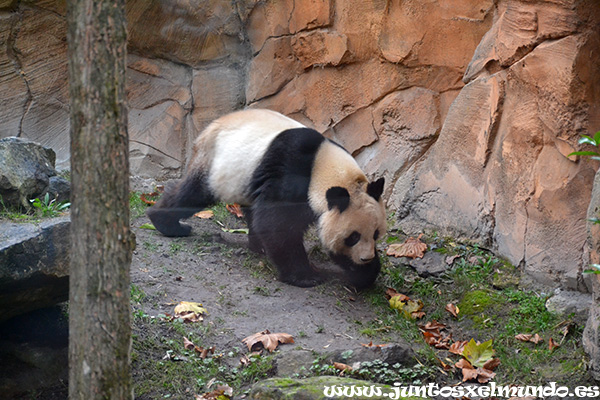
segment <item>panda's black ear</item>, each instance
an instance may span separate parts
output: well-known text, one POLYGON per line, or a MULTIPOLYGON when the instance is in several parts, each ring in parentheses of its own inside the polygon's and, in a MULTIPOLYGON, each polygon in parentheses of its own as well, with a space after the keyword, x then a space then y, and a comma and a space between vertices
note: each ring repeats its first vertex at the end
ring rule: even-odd
POLYGON ((350 200, 350 195, 347 189, 340 187, 336 186, 328 189, 326 193, 326 197, 328 204, 328 209, 331 210, 334 208, 338 208, 341 213, 349 206, 350 200))
POLYGON ((383 192, 384 186, 384 178, 382 177, 377 180, 368 184, 367 187, 367 193, 371 196, 378 202, 383 192))

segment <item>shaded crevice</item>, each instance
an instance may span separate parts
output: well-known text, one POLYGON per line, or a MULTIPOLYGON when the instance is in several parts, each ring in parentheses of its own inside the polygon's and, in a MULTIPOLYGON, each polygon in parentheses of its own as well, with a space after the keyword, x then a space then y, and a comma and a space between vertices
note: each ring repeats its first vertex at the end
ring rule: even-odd
POLYGON ((18 9, 14 14, 14 16, 11 21, 11 26, 9 35, 7 39, 7 44, 6 53, 8 58, 13 65, 17 73, 22 79, 26 88, 26 100, 23 109, 22 115, 19 121, 18 133, 14 136, 21 137, 23 134, 23 124, 26 116, 30 109, 33 102, 33 95, 26 75, 18 55, 21 54, 16 45, 17 37, 20 32, 22 23, 23 15, 22 10, 18 9))

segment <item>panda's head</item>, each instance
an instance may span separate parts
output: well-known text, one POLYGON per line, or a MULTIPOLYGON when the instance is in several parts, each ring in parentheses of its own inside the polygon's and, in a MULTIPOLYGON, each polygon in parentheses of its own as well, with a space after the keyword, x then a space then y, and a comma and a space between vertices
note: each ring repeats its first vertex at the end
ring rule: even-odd
POLYGON ((321 241, 331 255, 338 259, 342 257, 348 259, 353 264, 352 268, 358 269, 362 266, 369 266, 377 256, 375 245, 377 240, 385 234, 386 228, 386 212, 381 197, 384 185, 384 177, 355 189, 350 193, 348 189, 338 186, 329 188, 326 193, 326 197, 328 210, 319 217, 319 234, 321 241))

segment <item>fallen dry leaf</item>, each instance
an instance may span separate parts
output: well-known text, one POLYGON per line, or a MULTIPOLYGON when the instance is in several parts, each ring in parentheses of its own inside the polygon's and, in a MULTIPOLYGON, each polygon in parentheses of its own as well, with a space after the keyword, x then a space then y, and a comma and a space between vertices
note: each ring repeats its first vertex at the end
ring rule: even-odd
POLYGON ((459 254, 455 254, 457 255, 447 256, 445 259, 446 264, 450 266, 453 264, 456 259, 461 257, 461 255, 459 254))
POLYGON ((531 342, 535 344, 538 344, 541 340, 542 342, 542 338, 536 333, 537 334, 519 334, 515 336, 515 339, 526 342, 531 342))
POLYGON ((458 362, 455 365, 456 368, 460 368, 463 375, 463 382, 471 380, 476 380, 480 383, 486 383, 495 376, 495 373, 485 368, 477 368, 475 369, 469 361, 463 358, 458 362))
POLYGON ((484 368, 478 368, 477 371, 478 375, 477 380, 480 384, 484 384, 489 382, 496 374, 495 373, 484 368))
POLYGON ((476 380, 479 374, 478 373, 477 369, 467 368, 462 368, 461 371, 463 375, 463 380, 461 381, 465 382, 469 380, 476 380))
POLYGON ((388 346, 388 344, 380 344, 376 345, 371 341, 367 344, 365 344, 361 343, 362 346, 368 348, 377 348, 375 349, 386 347, 384 346, 388 346))
POLYGON ((550 338, 549 341, 549 350, 552 351, 557 347, 561 347, 556 343, 554 342, 553 338, 550 338))
POLYGON ((188 338, 184 337, 183 336, 184 347, 185 349, 190 350, 194 349, 195 347, 194 343, 189 340, 188 338))
POLYGON ((435 334, 434 332, 424 331, 426 332, 422 332, 426 343, 431 346, 434 346, 439 340, 439 334, 435 334))
POLYGON ((228 399, 232 397, 233 393, 233 389, 229 386, 225 384, 226 385, 218 385, 216 389, 211 392, 208 392, 201 395, 195 395, 195 400, 219 400, 228 399))
POLYGON ((445 310, 455 317, 458 317, 459 312, 460 312, 459 308, 455 305, 451 303, 448 303, 445 308, 445 310))
POLYGON ((400 297, 400 301, 404 302, 409 300, 411 299, 407 296, 396 291, 395 289, 391 288, 387 288, 385 294, 385 295, 388 300, 394 297, 400 297))
POLYGON ((486 370, 493 371, 500 365, 500 359, 498 358, 492 358, 484 364, 482 368, 486 370))
POLYGON ((185 348, 189 350, 195 350, 195 352, 199 355, 201 359, 205 359, 208 355, 209 353, 213 355, 215 351, 215 347, 213 346, 209 348, 203 348, 205 347, 195 345, 192 341, 185 337, 183 337, 184 347, 185 348))
POLYGON ((422 258, 424 255, 424 253, 427 249, 427 244, 420 241, 422 234, 415 238, 411 237, 407 238, 405 242, 401 244, 391 244, 388 248, 386 252, 387 256, 401 257, 418 258, 422 258))
POLYGON ((462 358, 457 362, 455 363, 455 367, 457 368, 461 368, 474 369, 470 362, 467 360, 463 358, 462 358))
POLYGON ((157 199, 164 190, 164 187, 161 185, 156 187, 157 190, 151 193, 144 193, 140 194, 140 197, 141 201, 149 205, 153 205, 156 203, 157 199))
POLYGON ((440 329, 444 329, 446 326, 436 321, 429 322, 423 326, 419 326, 419 328, 423 334, 426 343, 439 349, 450 349, 450 342, 452 338, 451 334, 445 336, 441 334, 440 329))
POLYGON ((558 325, 559 326, 563 325, 563 326, 560 331, 562 333, 562 337, 560 343, 562 343, 571 330, 571 328, 573 328, 575 324, 573 322, 569 321, 565 321, 558 325))
POLYGON ((240 205, 236 203, 232 204, 228 204, 227 203, 226 208, 230 213, 235 215, 236 217, 241 218, 244 216, 240 205))
POLYGON ((462 355, 465 345, 469 342, 467 341, 457 341, 453 343, 452 344, 449 349, 449 352, 458 355, 462 355))
POLYGON ((451 369, 452 369, 452 365, 444 362, 444 361, 439 358, 437 358, 437 359, 442 367, 443 369, 443 371, 447 371, 451 369))
POLYGON ((194 216, 203 219, 209 219, 213 217, 214 216, 214 212, 211 210, 203 210, 194 214, 194 216))
POLYGON ((438 331, 442 329, 446 328, 446 324, 440 323, 434 320, 434 321, 427 322, 425 325, 418 325, 419 329, 426 331, 438 331))
POLYGON ((206 314, 206 309, 199 303, 182 301, 174 308, 174 313, 175 317, 181 319, 185 322, 198 322, 203 320, 203 314, 206 314))
POLYGON ((418 319, 423 317, 426 314, 420 310, 425 306, 421 300, 408 300, 404 302, 402 301, 400 296, 395 296, 389 299, 390 307, 402 312, 406 319, 418 319))
POLYGON ((337 362, 334 362, 333 364, 334 368, 342 372, 350 372, 352 371, 352 367, 346 364, 337 362))
POLYGON ((519 334, 515 336, 515 339, 526 342, 530 341, 530 339, 534 336, 531 334, 519 334))
POLYGON ((267 330, 251 335, 243 339, 242 342, 247 345, 247 346, 250 351, 254 351, 262 346, 270 352, 274 351, 278 346, 279 343, 285 344, 288 343, 294 343, 294 340, 292 336, 286 333, 271 333, 267 328, 267 330))

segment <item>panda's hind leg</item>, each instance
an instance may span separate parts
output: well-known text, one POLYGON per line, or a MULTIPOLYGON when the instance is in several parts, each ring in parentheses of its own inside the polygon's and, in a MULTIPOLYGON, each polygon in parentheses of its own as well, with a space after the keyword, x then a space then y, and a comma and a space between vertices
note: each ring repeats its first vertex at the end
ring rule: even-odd
POLYGON ((206 178, 200 174, 189 174, 182 180, 173 187, 168 188, 156 204, 147 211, 148 216, 157 230, 166 236, 174 237, 183 236, 188 236, 191 232, 191 227, 180 223, 180 220, 191 216, 198 211, 216 202, 212 193, 209 189, 206 178))
POLYGON ((250 248, 256 247, 263 249, 269 259, 277 267, 280 280, 295 286, 304 287, 310 287, 323 283, 323 277, 311 266, 303 244, 303 238, 305 230, 312 221, 312 212, 308 208, 301 205, 276 203, 264 204, 260 203, 252 208, 251 217, 248 228, 254 237, 250 239, 250 248))
POLYGON ((248 245, 250 250, 257 253, 261 254, 265 254, 265 250, 259 235, 257 234, 253 224, 253 214, 252 207, 243 207, 242 210, 249 230, 248 233, 248 245))

